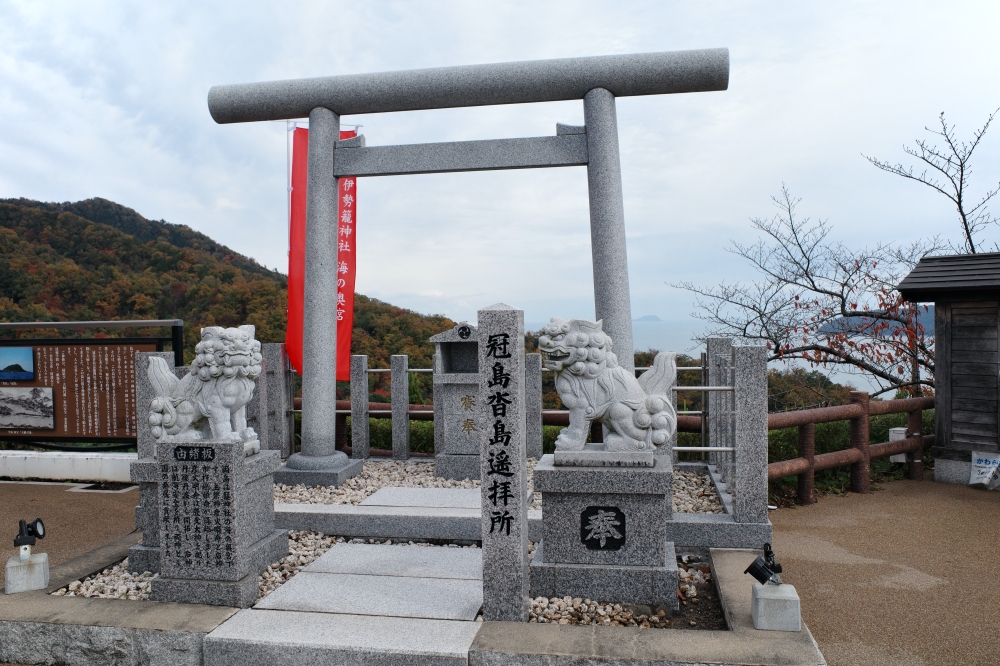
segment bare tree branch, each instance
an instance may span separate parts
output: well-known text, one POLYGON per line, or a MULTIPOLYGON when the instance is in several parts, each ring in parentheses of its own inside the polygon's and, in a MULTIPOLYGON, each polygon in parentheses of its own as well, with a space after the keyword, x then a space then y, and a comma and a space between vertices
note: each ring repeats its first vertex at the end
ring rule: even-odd
POLYGON ((924 254, 945 249, 939 238, 904 246, 881 245, 872 249, 853 250, 830 240, 831 227, 825 220, 815 221, 797 215, 798 200, 783 185, 780 195, 772 199, 779 212, 771 219, 753 218, 751 222, 763 237, 754 244, 733 243, 729 251, 752 264, 762 277, 752 284, 723 284, 707 288, 684 282, 673 285, 696 294, 697 317, 709 323, 709 334, 763 342, 771 351, 770 360, 803 360, 815 366, 840 367, 856 370, 874 378, 884 390, 933 386, 933 339, 925 336, 918 318, 921 306, 903 302, 894 287, 924 254))
POLYGON ((971 158, 988 128, 1000 109, 996 109, 988 118, 984 125, 975 131, 969 144, 956 138, 954 125, 948 125, 943 111, 939 116, 940 129, 936 130, 925 127, 925 130, 943 139, 947 149, 943 150, 922 140, 915 140, 916 149, 904 146, 903 151, 926 165, 924 171, 916 175, 912 166, 907 167, 900 163, 895 164, 872 157, 863 156, 879 169, 926 185, 949 199, 956 206, 962 231, 963 241, 961 248, 952 248, 965 253, 976 253, 983 246, 976 238, 984 229, 998 221, 986 208, 987 203, 1000 191, 1000 182, 995 189, 988 190, 975 206, 970 207, 967 201, 967 190, 971 173, 971 158), (928 175, 928 169, 935 171, 943 181, 928 175))

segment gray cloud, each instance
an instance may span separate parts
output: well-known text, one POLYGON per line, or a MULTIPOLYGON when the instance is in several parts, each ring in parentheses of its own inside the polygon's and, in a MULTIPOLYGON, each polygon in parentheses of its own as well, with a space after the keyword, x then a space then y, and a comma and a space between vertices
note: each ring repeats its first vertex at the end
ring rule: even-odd
MULTIPOLYGON (((999 17, 995 4, 873 3, 713 2, 536 3, 408 2, 278 4, 248 1, 219 3, 0 3, 0 196, 62 201, 102 195, 151 217, 187 224, 273 267, 286 267, 285 126, 281 123, 218 127, 207 114, 206 93, 212 84, 487 62, 727 46, 733 59, 728 92, 620 100, 618 106, 634 314, 676 320, 663 344, 681 350, 699 322, 687 319, 692 298, 663 284, 684 278, 707 284, 752 277, 723 250, 729 239, 750 239, 748 217, 770 215, 769 197, 784 181, 803 199, 802 213, 831 220, 839 237, 856 245, 954 232, 952 212, 944 200, 875 170, 859 153, 893 159, 944 109, 967 135, 1000 103, 991 83, 1000 64, 992 33, 999 17)), ((359 292, 418 310, 470 320, 478 307, 501 300, 525 309, 528 322, 554 316, 593 316, 585 171, 578 169, 547 170, 367 179, 359 184, 359 292)), ((557 122, 582 123, 582 105, 577 102, 346 117, 344 123, 363 123, 368 145, 547 135, 557 122)), ((985 185, 1000 172, 1000 143, 994 135, 984 144, 977 174, 985 185)))

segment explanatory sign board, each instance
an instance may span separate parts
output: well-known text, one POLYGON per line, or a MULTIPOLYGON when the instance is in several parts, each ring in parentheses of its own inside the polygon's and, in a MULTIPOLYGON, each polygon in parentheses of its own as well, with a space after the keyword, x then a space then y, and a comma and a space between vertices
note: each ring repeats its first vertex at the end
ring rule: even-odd
POLYGON ((135 362, 135 353, 161 350, 163 345, 158 339, 130 340, 117 339, 85 340, 4 340, 0 345, 0 440, 99 441, 134 441, 137 437, 135 362))

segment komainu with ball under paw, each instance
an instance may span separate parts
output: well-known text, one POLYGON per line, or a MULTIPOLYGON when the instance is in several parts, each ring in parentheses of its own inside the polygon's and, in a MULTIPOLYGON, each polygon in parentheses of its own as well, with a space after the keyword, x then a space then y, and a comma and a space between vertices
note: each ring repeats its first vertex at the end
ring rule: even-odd
POLYGON ((177 378, 164 359, 150 356, 147 374, 157 396, 151 403, 149 419, 152 433, 158 441, 186 441, 194 439, 221 441, 243 441, 246 455, 259 452, 260 446, 257 433, 247 426, 246 405, 252 397, 256 380, 261 372, 260 342, 254 339, 255 326, 246 325, 236 328, 210 327, 201 329, 202 339, 195 348, 197 356, 191 365, 190 372, 182 379, 177 378))
POLYGON ((583 450, 592 421, 599 420, 608 429, 604 449, 610 451, 634 451, 651 450, 668 442, 676 431, 676 412, 668 395, 676 380, 676 354, 661 352, 655 357, 652 367, 637 379, 633 373, 619 366, 612 348, 612 340, 602 329, 602 322, 593 323, 585 320, 553 318, 541 331, 538 345, 546 367, 555 372, 555 385, 562 401, 570 412, 570 426, 560 432, 555 445, 557 450, 578 451, 583 450))

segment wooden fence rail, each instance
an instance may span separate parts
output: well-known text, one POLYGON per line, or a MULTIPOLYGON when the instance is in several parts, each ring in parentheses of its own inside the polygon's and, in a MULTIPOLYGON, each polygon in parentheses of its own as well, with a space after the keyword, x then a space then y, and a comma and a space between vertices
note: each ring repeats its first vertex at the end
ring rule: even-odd
MULTIPOLYGON (((934 443, 934 435, 922 435, 922 411, 934 408, 934 397, 926 397, 870 402, 866 392, 850 392, 851 403, 846 405, 768 414, 768 430, 798 427, 798 457, 768 464, 768 480, 774 480, 794 475, 798 476, 798 496, 801 503, 810 504, 815 502, 814 483, 815 472, 847 465, 851 466, 851 491, 861 493, 870 493, 870 459, 906 453, 908 466, 907 477, 913 479, 921 479, 923 450, 934 443), (907 413, 907 437, 900 440, 869 444, 869 416, 907 413), (815 455, 815 424, 850 420, 849 448, 815 455)), ((346 418, 350 413, 350 401, 336 401, 338 448, 350 454, 350 448, 342 434, 346 432, 346 418)), ((569 426, 569 411, 544 409, 542 413, 543 425, 569 426)), ((701 432, 703 420, 697 416, 677 416, 678 430, 682 432, 701 432)), ((409 405, 410 420, 434 420, 433 405, 409 405)), ((369 403, 369 414, 374 417, 391 417, 390 403, 369 403)), ((294 398, 294 409, 301 410, 301 398, 294 398)), ((372 455, 391 455, 391 451, 373 451, 372 455)), ((433 454, 411 453, 416 457, 432 457, 433 454)))

